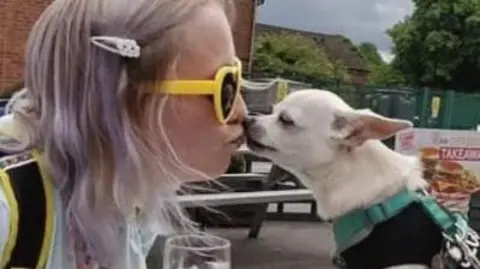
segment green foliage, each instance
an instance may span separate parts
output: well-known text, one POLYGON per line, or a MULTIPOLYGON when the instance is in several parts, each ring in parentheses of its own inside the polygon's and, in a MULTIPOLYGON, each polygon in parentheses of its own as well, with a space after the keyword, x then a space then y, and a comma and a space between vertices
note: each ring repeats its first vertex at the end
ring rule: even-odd
POLYGON ((254 64, 253 68, 254 72, 272 76, 280 76, 303 81, 310 79, 321 77, 339 79, 349 79, 345 66, 342 61, 331 62, 324 50, 310 38, 299 35, 284 33, 271 33, 261 35, 255 39, 255 45, 254 64))
POLYGON ((406 18, 387 31, 393 41, 396 56, 393 63, 395 67, 403 73, 407 81, 416 86, 473 91, 480 90, 480 80, 478 76, 480 69, 480 0, 413 0, 416 8, 412 16, 406 18))
POLYGON ((390 64, 384 62, 380 55, 376 46, 371 43, 366 42, 362 43, 358 46, 358 49, 367 63, 367 65, 371 72, 370 74, 368 83, 373 85, 386 86, 390 86, 403 85, 405 82, 402 73, 397 70, 390 64))
POLYGON ((369 83, 373 85, 384 86, 395 86, 404 85, 405 83, 404 77, 402 73, 396 69, 395 69, 393 65, 385 63, 377 66, 374 66, 369 77, 369 83))
POLYGON ((346 66, 342 60, 332 60, 332 67, 331 72, 332 70, 332 76, 331 78, 335 79, 337 81, 346 82, 350 82, 350 78, 347 67, 346 66))
POLYGON ((364 43, 359 44, 358 49, 366 61, 369 66, 374 65, 380 65, 384 64, 384 62, 381 57, 376 46, 373 44, 368 42, 364 42, 364 43))

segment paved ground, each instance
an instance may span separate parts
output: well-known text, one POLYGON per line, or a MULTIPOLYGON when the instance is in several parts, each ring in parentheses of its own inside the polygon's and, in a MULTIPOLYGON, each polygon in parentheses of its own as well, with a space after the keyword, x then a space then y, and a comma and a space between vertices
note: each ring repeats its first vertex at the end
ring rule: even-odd
MULTIPOLYGON (((333 247, 330 229, 327 224, 323 224, 319 222, 267 222, 262 228, 259 238, 255 239, 247 239, 248 230, 240 228, 218 229, 209 229, 208 232, 221 236, 228 239, 232 242, 232 269, 335 269, 331 262, 331 255, 333 247)), ((160 240, 152 252, 157 254, 148 258, 148 269, 162 269, 162 264, 163 240, 160 240)))
MULTIPOLYGON (((329 225, 318 222, 266 222, 262 227, 259 238, 255 239, 247 239, 248 230, 241 228, 215 229, 209 229, 208 232, 227 238, 232 242, 232 269, 335 269, 331 262, 331 255, 333 251, 333 241, 329 225)), ((285 204, 285 212, 309 212, 310 209, 308 205, 296 204, 285 204)), ((266 163, 253 163, 253 172, 268 172, 271 165, 266 163)), ((154 257, 149 257, 149 269, 161 269, 161 260, 154 257)), ((163 243, 156 244, 158 250, 152 251, 157 253, 162 253, 163 243)), ((270 211, 275 211, 275 205, 269 207, 270 211)))
MULTIPOLYGON (((331 255, 333 251, 333 241, 330 226, 319 222, 266 222, 262 227, 259 238, 255 239, 247 239, 248 229, 214 229, 208 231, 229 239, 232 241, 232 269, 335 269, 331 262, 331 255)), ((305 205, 293 204, 285 205, 285 211, 294 212, 309 212, 309 207, 305 205)), ((267 163, 253 163, 253 172, 268 172, 271 165, 267 163)))
POLYGON ((229 239, 232 241, 232 257, 233 269, 331 269, 335 268, 331 263, 331 255, 333 248, 331 231, 328 225, 317 222, 268 222, 262 229, 259 238, 255 239, 247 239, 247 229, 213 229, 208 231, 229 239))

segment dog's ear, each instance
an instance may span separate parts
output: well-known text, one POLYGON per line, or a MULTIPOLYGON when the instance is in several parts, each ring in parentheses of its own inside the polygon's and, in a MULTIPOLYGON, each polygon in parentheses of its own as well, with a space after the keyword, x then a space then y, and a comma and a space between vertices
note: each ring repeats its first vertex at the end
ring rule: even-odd
POLYGON ((357 110, 338 112, 335 116, 332 126, 333 133, 332 137, 338 140, 343 144, 349 146, 354 147, 362 145, 366 140, 373 139, 380 140, 388 138, 394 135, 401 130, 412 127, 413 125, 410 121, 388 118, 375 113, 367 109, 360 110, 357 110))

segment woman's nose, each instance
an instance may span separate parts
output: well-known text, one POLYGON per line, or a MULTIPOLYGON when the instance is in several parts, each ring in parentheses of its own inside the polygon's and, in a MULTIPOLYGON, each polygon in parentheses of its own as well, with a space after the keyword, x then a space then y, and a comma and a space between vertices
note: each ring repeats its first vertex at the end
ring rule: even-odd
POLYGON ((233 110, 232 115, 230 118, 227 123, 232 125, 241 124, 245 119, 247 112, 247 108, 242 96, 240 95, 239 95, 236 100, 234 107, 234 112, 233 110))

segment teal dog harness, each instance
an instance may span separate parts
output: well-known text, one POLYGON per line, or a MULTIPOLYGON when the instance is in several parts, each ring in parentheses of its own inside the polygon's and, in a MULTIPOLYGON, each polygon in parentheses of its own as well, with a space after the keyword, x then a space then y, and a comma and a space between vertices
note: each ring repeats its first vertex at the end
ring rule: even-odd
POLYGON ((375 226, 391 218, 413 203, 419 203, 422 207, 427 215, 441 228, 445 242, 445 252, 443 255, 445 265, 449 268, 467 268, 471 266, 480 269, 480 261, 476 258, 477 250, 480 246, 480 238, 477 233, 470 228, 464 216, 456 213, 451 213, 436 202, 435 198, 423 192, 416 192, 404 190, 399 193, 394 195, 382 202, 374 205, 366 209, 361 209, 355 210, 337 219, 333 223, 334 236, 337 247, 337 252, 340 253, 349 248, 359 243, 371 233, 375 226))

